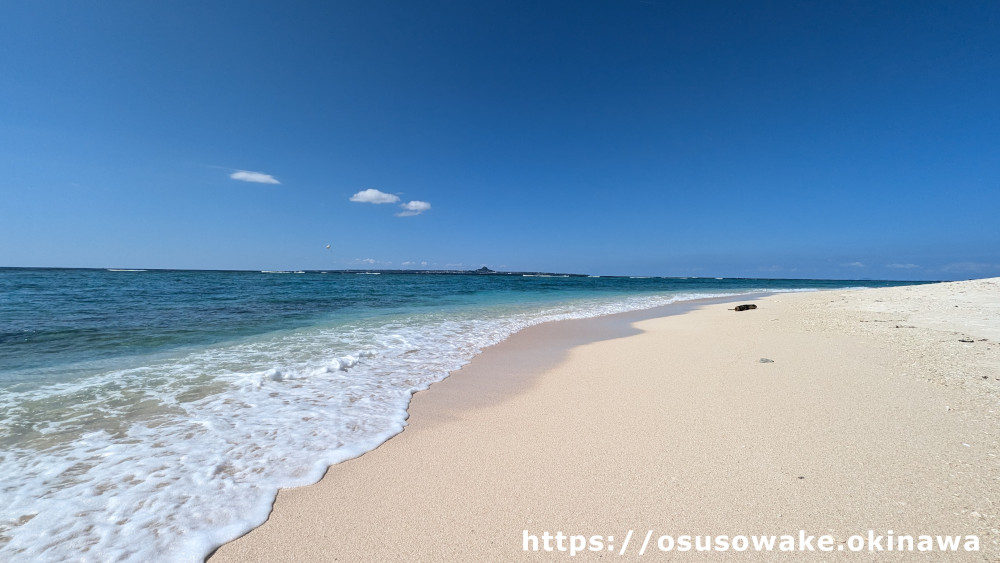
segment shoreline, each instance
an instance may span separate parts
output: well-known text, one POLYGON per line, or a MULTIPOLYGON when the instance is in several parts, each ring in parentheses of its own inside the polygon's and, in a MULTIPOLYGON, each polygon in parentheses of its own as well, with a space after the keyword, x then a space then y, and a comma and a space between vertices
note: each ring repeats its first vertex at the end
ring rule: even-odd
MULTIPOLYGON (((974 435, 984 422, 996 422, 996 395, 973 395, 944 376, 923 386, 913 374, 896 374, 886 357, 898 353, 899 343, 889 353, 867 335, 845 331, 843 310, 831 309, 825 318, 818 307, 845 300, 876 302, 872 292, 904 293, 928 286, 733 297, 711 301, 757 303, 762 309, 736 314, 714 303, 681 302, 661 308, 531 326, 479 354, 470 363, 411 399, 407 429, 372 451, 331 467, 319 484, 280 491, 268 522, 211 554, 211 561, 262 560, 280 555, 298 560, 328 560, 334 556, 429 560, 460 557, 519 559, 546 555, 521 551, 517 540, 523 527, 593 534, 685 523, 703 533, 737 532, 729 508, 743 504, 740 521, 756 522, 761 532, 791 530, 790 519, 819 531, 833 522, 844 535, 852 520, 887 521, 889 526, 935 521, 932 510, 903 510, 897 525, 884 516, 886 502, 861 502, 851 489, 888 490, 854 468, 852 480, 831 469, 852 473, 840 459, 887 468, 930 486, 936 479, 930 450, 914 456, 911 433, 916 426, 940 441, 958 430, 974 435), (809 519, 789 491, 818 481, 846 505, 825 524, 809 519), (787 350, 771 364, 734 365, 732 351, 749 354, 747 338, 787 350), (760 371, 780 372, 790 406, 730 378, 737 376, 768 387, 760 371), (889 443, 901 442, 904 452, 885 453, 885 441, 865 441, 867 432, 880 424, 889 443), (798 442, 795 425, 809 427, 824 438, 827 448, 798 442), (848 444, 810 418, 835 424, 866 447, 848 444), (788 363, 811 372, 802 382, 785 370, 788 363), (673 482, 648 469, 651 462, 674 473, 673 482), (880 405, 905 418, 908 427, 888 420, 880 405), (815 475, 788 475, 807 472, 808 460, 821 461, 815 475), (789 461, 779 480, 774 473, 775 459, 789 461), (832 367, 816 366, 816 354, 827 355, 832 367), (947 411, 936 403, 955 392, 947 411), (598 473, 592 477, 576 475, 581 466, 598 473), (636 376, 636 381, 622 381, 607 374, 636 376), (706 472, 728 483, 704 482, 706 472), (663 372, 679 379, 665 387, 663 372), (701 375, 677 374, 679 365, 701 375), (830 386, 846 377, 854 386, 830 386), (566 490, 572 482, 590 493, 566 490), (861 419, 860 427, 844 420, 855 416, 861 419), (732 487, 750 496, 741 502, 732 487), (745 459, 738 453, 748 448, 755 453, 745 459), (683 313, 662 317, 665 308, 683 313), (673 487, 681 475, 691 482, 673 487), (749 491, 771 491, 764 499, 749 491), (735 441, 740 450, 720 446, 735 441), (946 431, 934 425, 949 420, 946 431)), ((974 464, 977 484, 963 488, 965 497, 986 496, 986 508, 970 509, 986 527, 962 523, 983 534, 981 554, 997 553, 996 493, 986 495, 997 483, 996 440, 981 435, 974 464)), ((883 474, 899 495, 946 500, 936 485, 924 493, 883 474)), ((814 490, 810 503, 825 505, 814 490)), ((892 310, 868 315, 901 316, 892 310)), ((873 322, 863 328, 883 330, 882 325, 873 322)))
MULTIPOLYGON (((403 430, 393 435, 374 448, 330 466, 318 482, 299 487, 279 488, 278 496, 287 491, 303 489, 317 485, 335 468, 369 454, 405 433, 417 419, 422 424, 430 424, 442 409, 473 409, 496 402, 529 388, 533 379, 562 360, 571 349, 577 346, 639 334, 633 325, 640 321, 667 316, 680 315, 705 305, 733 303, 769 295, 766 291, 746 294, 680 300, 664 305, 591 317, 551 320, 525 327, 497 343, 487 347, 461 367, 451 372, 444 378, 413 394, 406 409, 407 416, 403 430), (434 389, 438 395, 448 392, 448 398, 442 397, 426 410, 421 399, 434 389), (488 373, 480 373, 482 363, 489 364, 488 373), (501 375, 493 369, 494 364, 503 366, 501 375), (459 376, 463 381, 441 385, 459 376)), ((267 523, 266 521, 243 534, 219 546, 204 559, 216 561, 216 553, 224 546, 239 540, 267 523)), ((272 514, 277 499, 271 505, 272 514)))

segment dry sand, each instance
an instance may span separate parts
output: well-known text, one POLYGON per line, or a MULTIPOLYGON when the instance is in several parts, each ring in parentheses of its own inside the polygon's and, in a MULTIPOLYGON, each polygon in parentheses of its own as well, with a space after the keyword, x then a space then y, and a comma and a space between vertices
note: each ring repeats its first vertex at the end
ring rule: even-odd
MULTIPOLYGON (((336 466, 317 485, 280 492, 268 523, 218 550, 211 561, 487 561, 564 559, 568 552, 523 552, 523 531, 610 536, 615 551, 584 552, 573 559, 634 559, 648 529, 653 539, 643 559, 804 559, 803 553, 658 553, 655 543, 660 535, 832 534, 840 546, 851 534, 978 535, 979 553, 927 554, 922 560, 1000 560, 1000 279, 907 287, 775 295, 753 300, 759 309, 734 313, 731 304, 710 304, 686 314, 641 320, 626 338, 620 320, 556 323, 531 328, 488 350, 451 377, 413 398, 408 429, 376 450, 336 466), (624 558, 617 554, 629 529, 636 533, 624 558)), ((812 554, 811 559, 908 560, 918 554, 833 552, 812 554)))

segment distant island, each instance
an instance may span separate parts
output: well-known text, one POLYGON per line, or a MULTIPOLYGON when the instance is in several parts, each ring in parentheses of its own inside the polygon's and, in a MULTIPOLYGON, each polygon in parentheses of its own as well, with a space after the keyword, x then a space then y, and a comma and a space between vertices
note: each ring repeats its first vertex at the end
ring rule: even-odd
MULTIPOLYGON (((484 266, 475 270, 427 270, 405 269, 369 269, 359 270, 355 269, 339 270, 324 270, 324 272, 333 273, 408 274, 428 274, 451 275, 481 275, 504 276, 531 276, 554 277, 590 277, 586 274, 561 273, 528 271, 520 271, 510 272, 496 271, 484 266)), ((320 272, 317 270, 309 270, 309 272, 320 272)))

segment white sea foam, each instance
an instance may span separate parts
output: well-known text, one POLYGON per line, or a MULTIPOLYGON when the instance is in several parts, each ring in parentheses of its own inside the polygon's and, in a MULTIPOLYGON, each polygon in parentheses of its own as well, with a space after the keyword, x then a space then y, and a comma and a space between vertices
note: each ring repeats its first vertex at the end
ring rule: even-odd
POLYGON ((0 430, 0 443, 19 443, 0 452, 0 561, 141 561, 145 560, 200 561, 214 548, 264 522, 278 488, 315 483, 329 466, 369 451, 403 429, 410 396, 462 366, 483 349, 528 326, 547 321, 598 316, 715 295, 689 294, 606 299, 546 306, 543 310, 456 314, 437 313, 284 332, 161 359, 138 368, 105 372, 80 381, 0 395, 0 410, 8 427, 0 430), (35 411, 44 406, 47 416, 38 419, 35 411))

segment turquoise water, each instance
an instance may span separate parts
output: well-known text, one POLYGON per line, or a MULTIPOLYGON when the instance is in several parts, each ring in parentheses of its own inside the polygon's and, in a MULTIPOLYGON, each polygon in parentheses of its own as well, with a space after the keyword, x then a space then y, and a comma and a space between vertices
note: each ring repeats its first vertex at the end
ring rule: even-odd
POLYGON ((469 275, 86 270, 0 269, 0 559, 21 561, 112 560, 199 561, 216 546, 264 522, 277 488, 314 483, 328 466, 368 451, 403 429, 410 396, 465 364, 481 350, 534 323, 648 308, 680 300, 765 291, 790 291, 902 284, 894 282, 469 275))

